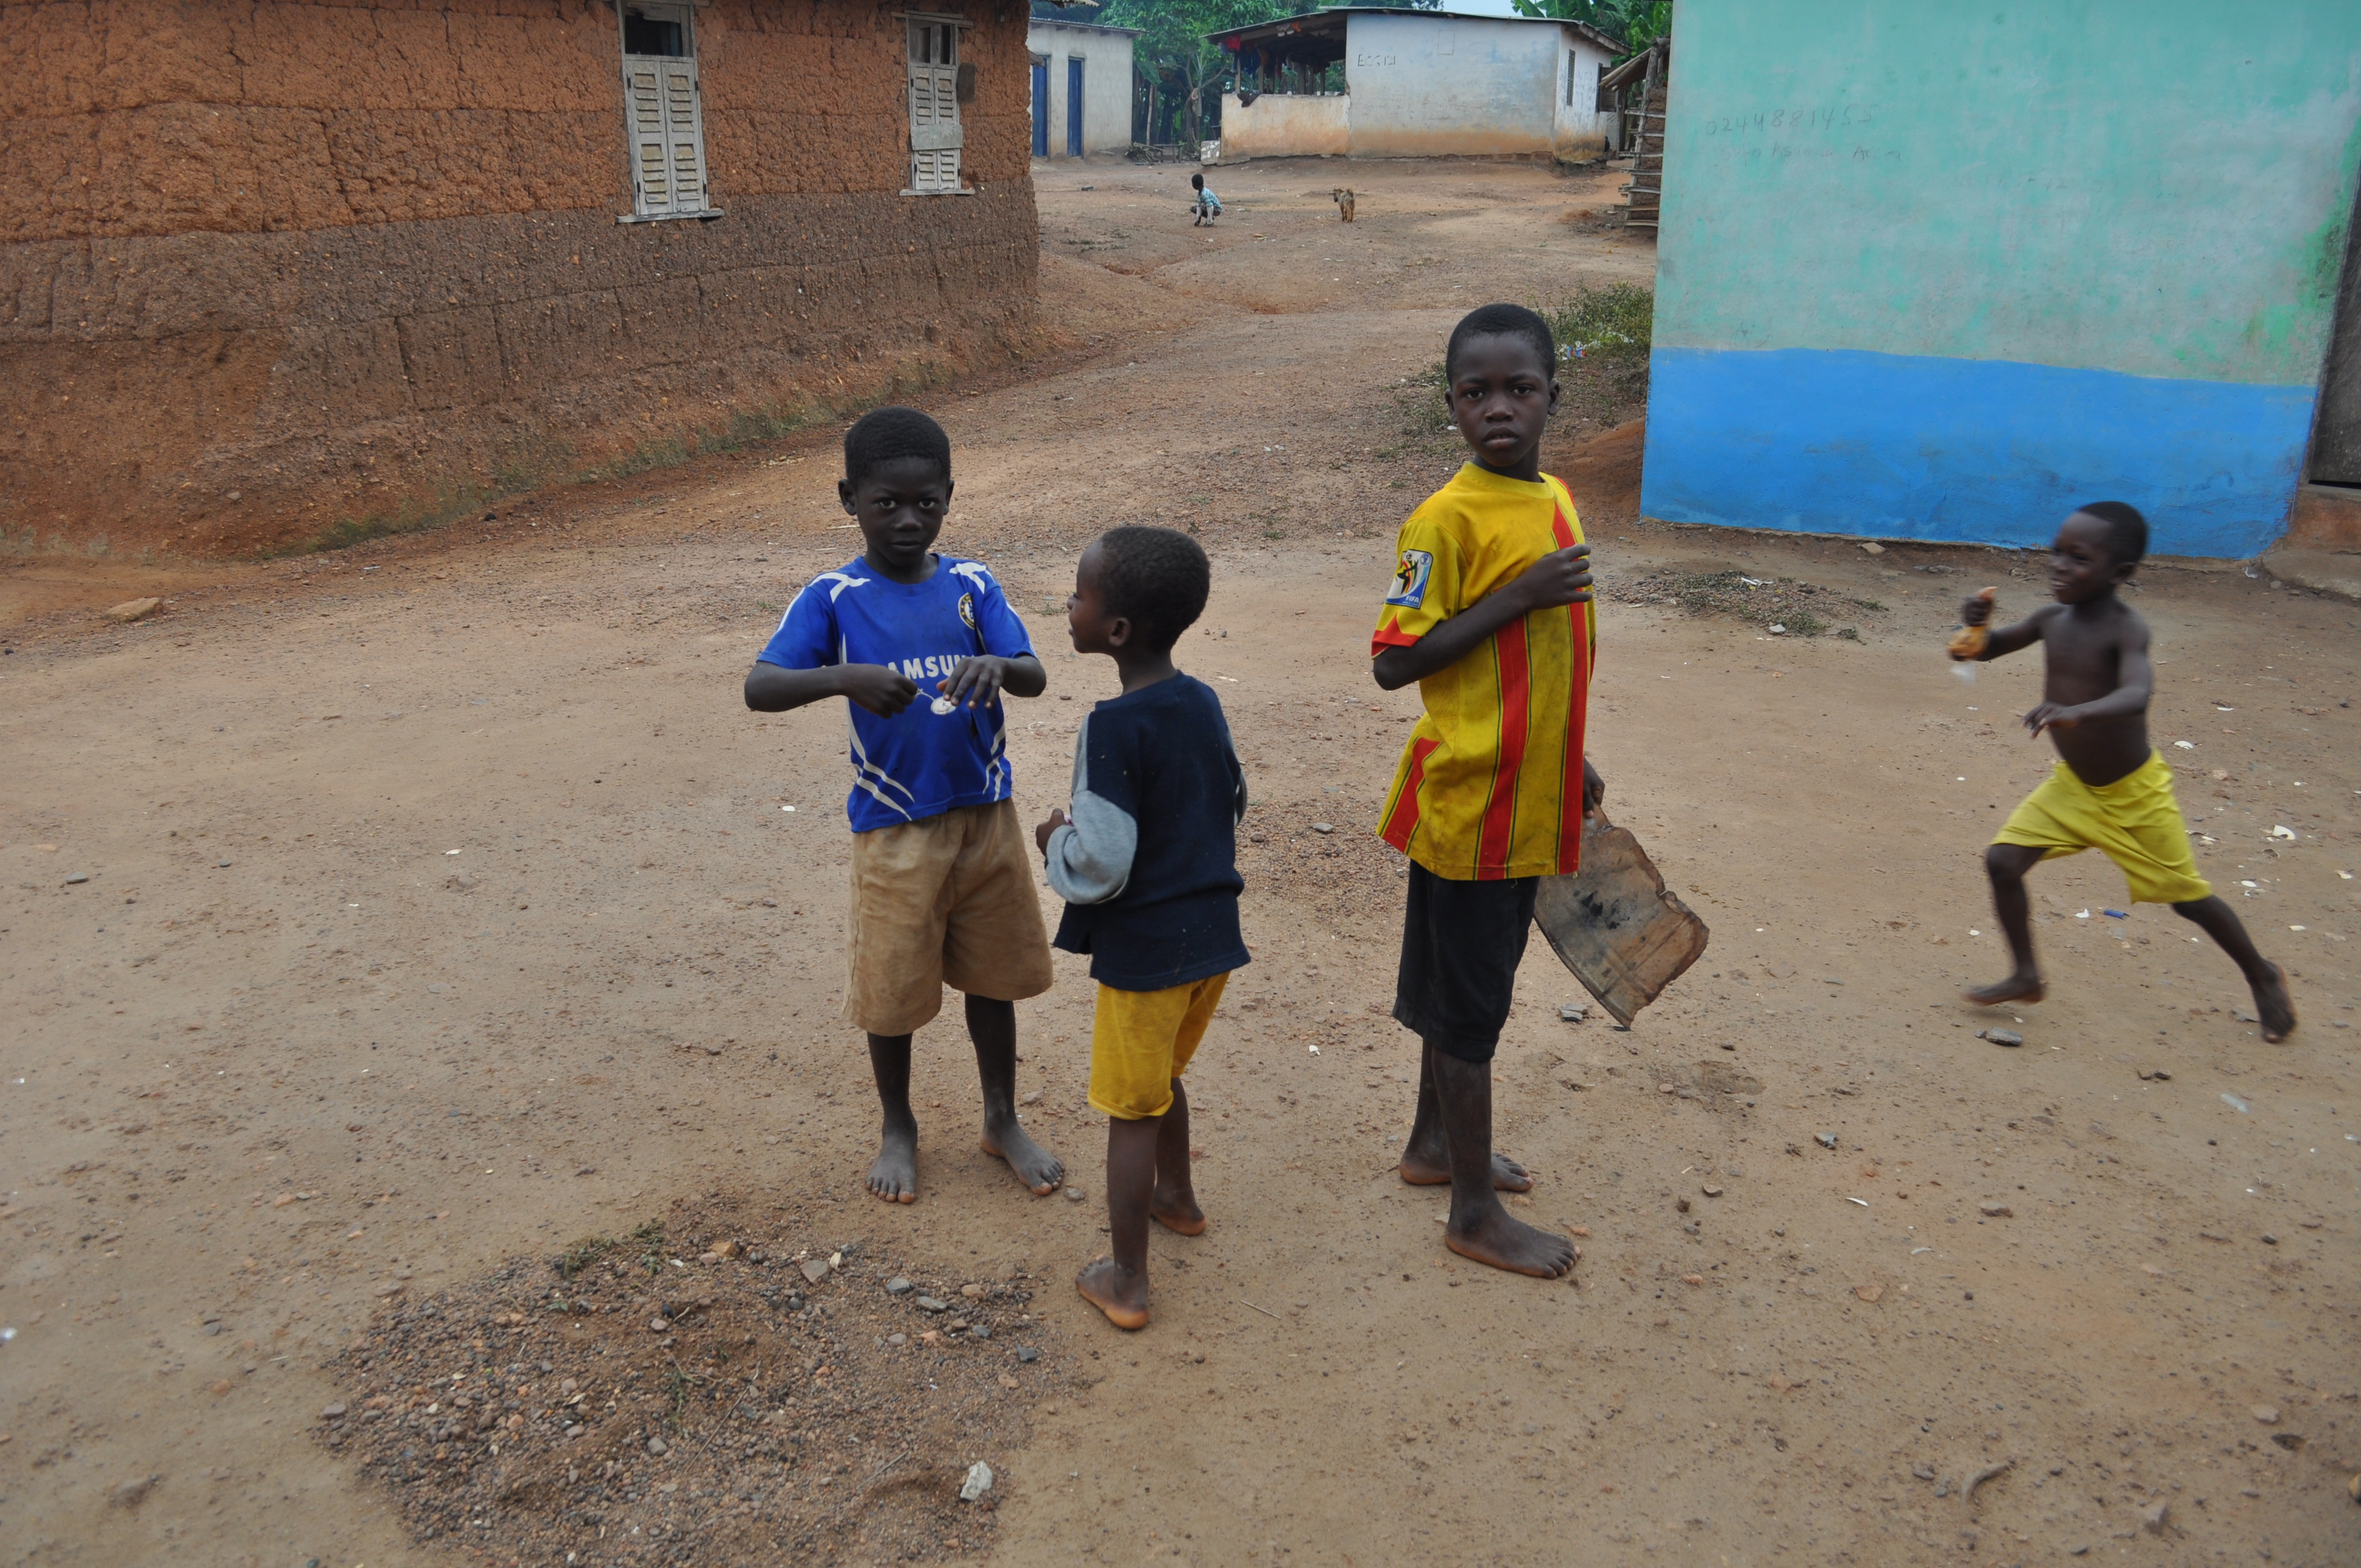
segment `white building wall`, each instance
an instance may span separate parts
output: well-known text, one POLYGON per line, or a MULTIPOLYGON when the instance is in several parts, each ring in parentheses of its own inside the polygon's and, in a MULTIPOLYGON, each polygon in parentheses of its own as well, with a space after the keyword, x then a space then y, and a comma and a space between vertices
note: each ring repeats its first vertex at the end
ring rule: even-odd
POLYGON ((1035 61, 1047 60, 1049 106, 1049 157, 1054 159, 1069 157, 1071 60, 1078 58, 1083 61, 1083 152, 1126 151, 1132 139, 1133 35, 1126 30, 1035 18, 1028 27, 1028 49, 1035 61))
POLYGON ((1598 76, 1614 64, 1613 55, 1569 27, 1564 31, 1559 47, 1559 79, 1553 151, 1561 159, 1584 159, 1613 150, 1616 115, 1597 112, 1598 76))
POLYGON ((1551 153, 1555 142, 1564 92, 1565 30, 1522 21, 1443 16, 1354 13, 1348 17, 1346 63, 1353 157, 1413 157, 1551 153))

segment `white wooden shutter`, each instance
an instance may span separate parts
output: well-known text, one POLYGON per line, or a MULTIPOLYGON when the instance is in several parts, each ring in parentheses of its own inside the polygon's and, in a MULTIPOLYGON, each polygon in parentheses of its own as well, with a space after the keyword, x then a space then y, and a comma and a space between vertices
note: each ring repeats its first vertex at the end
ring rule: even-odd
POLYGON ((696 60, 686 58, 627 56, 624 62, 635 210, 640 215, 653 217, 699 214, 708 209, 706 158, 702 138, 701 104, 696 60))
POLYGON ((908 62, 911 162, 910 190, 917 193, 957 192, 963 137, 957 98, 956 32, 950 26, 929 27, 913 22, 908 62))

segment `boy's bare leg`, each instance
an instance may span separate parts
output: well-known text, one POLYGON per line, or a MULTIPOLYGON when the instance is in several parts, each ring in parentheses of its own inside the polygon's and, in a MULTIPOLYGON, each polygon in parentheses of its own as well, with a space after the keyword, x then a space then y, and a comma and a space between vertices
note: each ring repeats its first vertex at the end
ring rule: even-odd
POLYGON ((970 995, 965 997, 966 1022, 976 1054, 983 1093, 984 1118, 983 1151, 1005 1160, 1016 1176, 1038 1197, 1057 1190, 1065 1176, 1061 1163, 1035 1142, 1020 1124, 1015 1106, 1016 1020, 1014 1003, 970 995))
POLYGON ((1206 1228, 1206 1220, 1195 1199, 1191 1167, 1187 1099, 1180 1079, 1171 1079, 1172 1105, 1161 1119, 1156 1151, 1157 1173, 1148 1212, 1155 1219, 1180 1235, 1195 1236, 1206 1228))
POLYGON ((912 1042, 910 1034, 889 1036, 869 1034, 867 1038, 873 1076, 883 1113, 882 1149, 864 1179, 868 1189, 883 1200, 906 1203, 916 1201, 916 1159, 918 1129, 908 1101, 912 1042))
POLYGON ((1987 847, 1985 861, 1992 885, 1995 912, 2010 947, 2015 965, 2012 974, 2001 981, 1967 991, 1966 999, 1980 1005, 1995 1005, 2011 1002, 2037 1003, 2046 993, 2035 958, 2029 927, 2029 899, 2024 883, 2025 874, 2046 855, 2041 849, 1997 842, 1987 847))
POLYGON ((1428 1053, 1436 1085, 1441 1121, 1451 1157, 1452 1199, 1445 1240, 1451 1251, 1505 1270, 1543 1277, 1560 1277, 1571 1270, 1578 1254, 1570 1239, 1538 1230, 1507 1215, 1496 1193, 1491 1146, 1491 1065, 1465 1061, 1430 1047, 1428 1053))
POLYGON ((2281 968, 2261 957, 2236 915, 2217 894, 2202 900, 2171 905, 2177 913, 2199 926, 2238 964, 2250 986, 2265 1040, 2274 1043, 2281 1041, 2295 1028, 2297 1021, 2281 968))
POLYGON ((1107 1200, 1113 1255, 1091 1262, 1077 1275, 1077 1290, 1119 1328, 1136 1331, 1148 1323, 1148 1226, 1157 1182, 1163 1117, 1131 1120, 1110 1118, 1107 1151, 1107 1200))
MULTIPOLYGON (((1433 1048, 1422 1043, 1421 1077, 1414 1121, 1399 1166, 1399 1174, 1406 1183, 1415 1185, 1442 1185, 1452 1181, 1451 1165, 1434 1086, 1433 1048)), ((1534 1185, 1534 1178, 1516 1161, 1497 1153, 1492 1156, 1493 1181, 1497 1189, 1518 1192, 1529 1191, 1534 1185)))

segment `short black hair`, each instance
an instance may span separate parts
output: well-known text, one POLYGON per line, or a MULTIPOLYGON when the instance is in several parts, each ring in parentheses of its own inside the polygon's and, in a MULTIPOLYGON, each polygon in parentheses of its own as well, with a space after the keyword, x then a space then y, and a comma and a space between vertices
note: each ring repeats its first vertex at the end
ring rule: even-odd
POLYGON ((1191 174, 1191 182, 1192 188, 1202 189, 1204 182, 1202 172, 1191 174))
POLYGON ((890 405, 868 412, 849 428, 844 437, 845 479, 856 485, 881 465, 906 458, 923 458, 938 465, 946 482, 951 475, 950 444, 947 434, 936 421, 917 410, 890 405))
POLYGON ((2104 500, 2078 506, 2077 512, 2097 518, 2107 525, 2106 546, 2111 556, 2119 564, 2136 565, 2143 559, 2147 546, 2148 526, 2144 515, 2126 502, 2104 500))
POLYGON ((1544 374, 1554 378, 1557 356, 1556 344, 1549 325, 1539 314, 1524 307, 1510 303, 1495 303, 1477 308, 1461 319, 1451 333, 1446 347, 1444 373, 1446 382, 1452 378, 1457 356, 1466 344, 1477 337, 1510 336, 1523 339, 1535 350, 1544 374))
POLYGON ((1150 652, 1167 652, 1202 612, 1210 594, 1210 563, 1200 544, 1185 533, 1161 527, 1129 525, 1110 530, 1097 538, 1100 594, 1108 613, 1131 620, 1137 642, 1150 652))

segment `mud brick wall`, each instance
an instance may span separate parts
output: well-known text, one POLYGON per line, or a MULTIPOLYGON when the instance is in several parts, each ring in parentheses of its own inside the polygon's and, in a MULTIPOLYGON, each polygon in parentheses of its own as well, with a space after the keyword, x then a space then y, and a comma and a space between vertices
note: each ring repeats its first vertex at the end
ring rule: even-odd
POLYGON ((204 554, 292 545, 342 523, 418 513, 798 407, 1024 350, 1033 340, 1037 229, 1028 167, 1029 80, 1022 6, 967 3, 929 7, 971 17, 961 58, 977 65, 976 100, 964 107, 972 195, 907 198, 902 5, 843 0, 716 0, 695 14, 714 221, 618 225, 631 210, 616 16, 604 0, 0 0, 0 63, 16 87, 0 111, 0 148, 16 177, 0 185, 0 531, 204 554))

